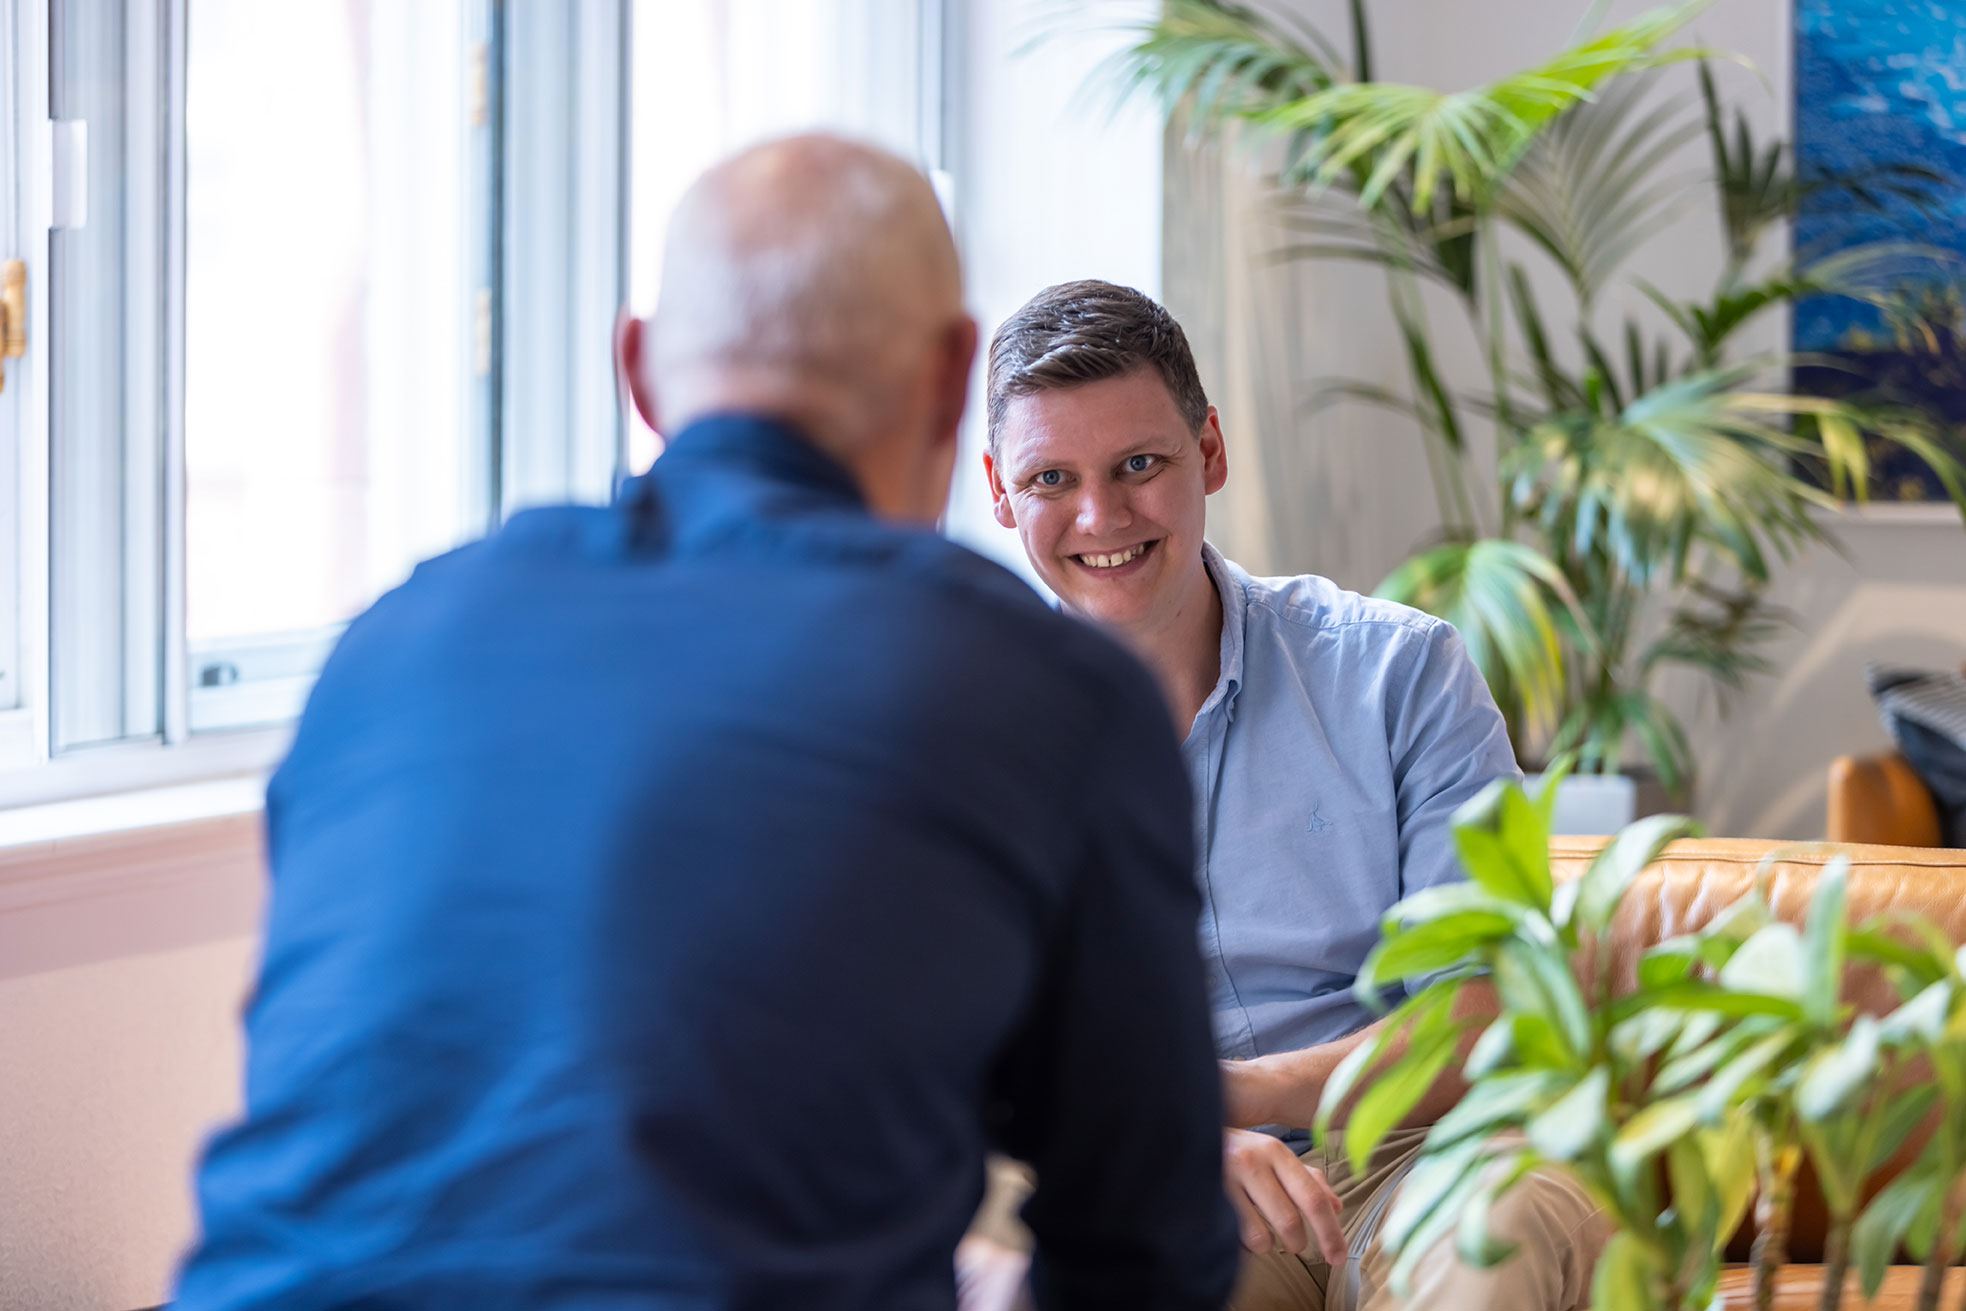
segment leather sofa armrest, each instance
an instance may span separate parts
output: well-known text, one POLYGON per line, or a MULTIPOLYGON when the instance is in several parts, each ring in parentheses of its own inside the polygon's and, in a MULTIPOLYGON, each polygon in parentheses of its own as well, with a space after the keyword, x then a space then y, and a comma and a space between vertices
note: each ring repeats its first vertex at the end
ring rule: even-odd
POLYGON ((1831 763, 1828 780, 1827 837, 1830 842, 1873 843, 1902 846, 1941 847, 1940 819, 1934 798, 1906 760, 1895 752, 1863 757, 1841 756, 1831 763))

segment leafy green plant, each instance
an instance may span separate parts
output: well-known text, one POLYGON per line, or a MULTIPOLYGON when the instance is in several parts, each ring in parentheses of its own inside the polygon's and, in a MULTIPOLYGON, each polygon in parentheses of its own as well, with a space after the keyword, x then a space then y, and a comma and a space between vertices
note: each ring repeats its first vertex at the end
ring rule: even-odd
POLYGON ((1617 1226, 1594 1277, 1596 1311, 1672 1311, 1710 1306, 1727 1245, 1753 1202, 1756 1306, 1772 1307, 1801 1163, 1812 1164, 1830 1214, 1822 1311, 1836 1311, 1853 1258, 1872 1292, 1896 1246, 1907 1240, 1939 1278, 1966 1237, 1966 1045, 1966 980, 1954 949, 1930 928, 1913 924, 1912 941, 1874 924, 1853 933, 1846 922, 1847 859, 1824 868, 1801 930, 1774 917, 1761 885, 1696 931, 1645 951, 1631 978, 1618 978, 1605 940, 1629 889, 1670 840, 1697 832, 1691 821, 1668 815, 1638 821, 1603 848, 1578 880, 1557 883, 1547 855, 1552 784, 1534 801, 1518 785, 1498 782, 1461 810, 1453 827, 1468 883, 1424 890, 1394 906, 1358 979, 1364 995, 1407 991, 1390 1022, 1339 1067, 1323 1094, 1318 1132, 1341 1126, 1352 1163, 1359 1168, 1465 1048, 1466 1096, 1431 1128, 1384 1229, 1398 1291, 1422 1253, 1451 1234, 1464 1261, 1487 1266, 1512 1255, 1486 1228, 1494 1203, 1535 1169, 1564 1170, 1587 1190, 1617 1226), (1888 968, 1911 1000, 1883 1019, 1854 1014, 1840 993, 1853 963, 1888 968), (1866 1189, 1937 1104, 1946 1108, 1934 1147, 1865 1209, 1866 1189), (1500 1011, 1475 1037, 1472 1020, 1456 1020, 1458 994, 1480 983, 1493 989, 1500 1011), (1912 1056, 1944 1063, 1937 1092, 1908 1083, 1912 1056))
POLYGON ((1275 183, 1292 208, 1295 256, 1364 261, 1383 269, 1408 376, 1404 390, 1346 379, 1325 385, 1326 400, 1381 405, 1413 418, 1423 435, 1439 511, 1440 539, 1386 578, 1379 590, 1455 622, 1492 687, 1526 760, 1574 750, 1584 771, 1617 771, 1633 745, 1677 797, 1689 794, 1695 768, 1683 728, 1656 691, 1665 670, 1690 667, 1727 692, 1767 667, 1758 649, 1783 626, 1763 594, 1784 561, 1831 536, 1820 512, 1869 494, 1874 444, 1906 448, 1930 466, 1966 516, 1966 473, 1953 435, 1931 416, 1868 394, 1829 400, 1791 390, 1792 358, 1736 358, 1742 329, 1786 303, 1817 294, 1856 297, 1881 306, 1899 336, 1917 337, 1903 283, 1929 251, 1881 245, 1767 267, 1759 246, 1805 196, 1836 187, 1858 204, 1920 194, 1942 180, 1918 166, 1882 164, 1861 178, 1798 178, 1783 144, 1757 142, 1740 114, 1730 121, 1703 63, 1703 114, 1647 102, 1648 71, 1702 53, 1667 45, 1704 4, 1678 4, 1588 38, 1519 73, 1458 93, 1372 81, 1365 6, 1353 3, 1350 66, 1315 28, 1285 25, 1224 0, 1170 0, 1117 66, 1125 90, 1155 96, 1197 135, 1231 135, 1271 146, 1275 183), (1708 296, 1685 302, 1624 276, 1625 262, 1683 197, 1667 171, 1678 147, 1704 134, 1726 260, 1708 296), (1460 308, 1486 367, 1480 385, 1460 386, 1443 374, 1421 287, 1442 288, 1460 308), (1559 274, 1571 301, 1562 317, 1545 312, 1525 264, 1505 255, 1504 232, 1526 240, 1559 274), (1608 291, 1624 283, 1655 302, 1658 319, 1626 316, 1616 332, 1600 333, 1608 291), (1493 466, 1472 433, 1490 423, 1498 436, 1493 466))

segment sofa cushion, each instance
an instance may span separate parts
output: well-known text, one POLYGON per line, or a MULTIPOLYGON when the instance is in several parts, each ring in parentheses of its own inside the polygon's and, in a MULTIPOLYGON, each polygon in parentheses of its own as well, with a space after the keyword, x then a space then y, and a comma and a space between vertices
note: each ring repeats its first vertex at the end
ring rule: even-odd
MULTIPOLYGON (((1646 949, 1674 936, 1695 931, 1754 887, 1759 869, 1769 857, 1769 895, 1775 915, 1801 928, 1821 870, 1840 853, 1849 856, 1848 913, 1853 925, 1891 912, 1913 912, 1932 920, 1954 943, 1966 943, 1966 850, 1865 845, 1787 844, 1760 840, 1704 839, 1676 842, 1632 885, 1604 942, 1592 944, 1580 966, 1581 978, 1596 979, 1598 952, 1607 951, 1613 992, 1634 986, 1638 961, 1646 949)), ((1820 1261, 1828 1221, 1819 1190, 1806 1170, 1799 1183, 1790 1237, 1791 1257, 1798 1261, 1820 1261)), ((1844 999, 1873 1015, 1891 1010, 1899 999, 1876 970, 1856 970, 1845 980, 1844 999)), ((1580 877, 1606 839, 1557 837, 1551 841, 1552 870, 1560 880, 1580 877)), ((1917 1131, 1874 1182, 1879 1187, 1913 1158, 1929 1132, 1917 1131)), ((1738 1257, 1746 1254, 1745 1232, 1731 1248, 1738 1257)))
POLYGON ((1882 722, 1898 749, 1934 795, 1940 811, 1943 843, 1951 847, 1966 847, 1966 674, 1905 669, 1872 664, 1866 667, 1866 678, 1882 722))

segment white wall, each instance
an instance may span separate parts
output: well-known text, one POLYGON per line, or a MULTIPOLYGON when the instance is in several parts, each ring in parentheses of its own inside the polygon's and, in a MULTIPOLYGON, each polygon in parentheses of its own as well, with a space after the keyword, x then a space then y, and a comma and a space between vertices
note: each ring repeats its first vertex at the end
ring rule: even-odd
MULTIPOLYGON (((1353 588, 1370 589, 1438 523, 1416 431, 1402 418, 1356 406, 1306 417, 1302 408, 1317 377, 1351 375, 1398 385, 1404 373, 1377 272, 1360 266, 1265 264, 1282 237, 1265 224, 1249 158, 1202 157, 1173 140, 1168 162, 1168 297, 1203 353, 1205 376, 1223 409, 1232 458, 1232 486, 1216 503, 1211 529, 1223 546, 1257 571, 1324 573, 1353 588)), ((1798 629, 1770 650, 1781 672, 1754 685, 1723 720, 1710 694, 1690 682, 1668 685, 1669 699, 1685 711, 1703 775, 1695 810, 1719 835, 1811 838, 1823 835, 1825 770, 1834 755, 1886 745, 1862 687, 1861 667, 1868 658, 1947 667, 1966 659, 1966 532, 1936 515, 1912 522, 1888 512, 1839 524, 1848 557, 1818 550, 1785 573, 1772 598, 1800 616, 1798 629)), ((1581 0, 1487 0, 1483 3, 1374 3, 1377 77, 1451 88, 1478 83, 1560 48, 1587 7, 1581 0)), ((1790 132, 1790 0, 1718 0, 1693 29, 1694 40, 1748 57, 1759 72, 1722 67, 1722 94, 1745 110, 1763 136, 1790 132)), ((1686 213, 1662 229, 1629 267, 1669 290, 1692 296, 1710 285, 1721 256, 1716 218, 1702 194, 1686 213)), ((1442 302, 1434 303, 1448 368, 1464 380, 1479 377, 1478 361, 1442 302)), ((1287 7, 1343 39, 1341 6, 1328 0, 1288 0, 1287 7)), ((1748 350, 1781 348, 1787 325, 1771 318, 1748 350)), ((1646 0, 1621 0, 1609 10, 1614 23, 1651 7, 1646 0)), ((1696 140, 1684 154, 1689 171, 1705 166, 1705 146, 1696 140)), ((1693 95, 1690 70, 1675 70, 1668 85, 1693 95)), ((1614 323, 1626 306, 1612 303, 1603 318, 1614 323)))
POLYGON ((984 332, 947 525, 950 535, 1031 577, 1014 533, 995 524, 982 471, 984 351, 996 326, 1044 286, 1080 278, 1103 278, 1159 295, 1162 257, 1162 136, 1157 115, 1137 105, 1113 114, 1110 101, 1085 92, 1086 83, 1110 53, 1126 44, 1128 22, 1138 22, 1153 6, 1133 0, 1074 9, 1045 0, 994 0, 952 6, 958 66, 950 69, 950 94, 960 107, 951 151, 957 232, 965 266, 969 304, 984 332))

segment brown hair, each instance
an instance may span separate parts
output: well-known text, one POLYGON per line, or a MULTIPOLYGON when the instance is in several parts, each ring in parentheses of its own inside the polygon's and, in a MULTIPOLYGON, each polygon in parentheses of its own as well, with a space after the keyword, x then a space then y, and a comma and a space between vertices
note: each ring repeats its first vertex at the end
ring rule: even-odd
POLYGON ((1134 289, 1098 280, 1080 280, 1046 287, 1007 319, 992 338, 989 354, 987 398, 988 444, 993 452, 1010 401, 1016 397, 1113 378, 1145 365, 1158 371, 1190 431, 1198 431, 1207 417, 1208 401, 1183 329, 1161 305, 1134 289))

